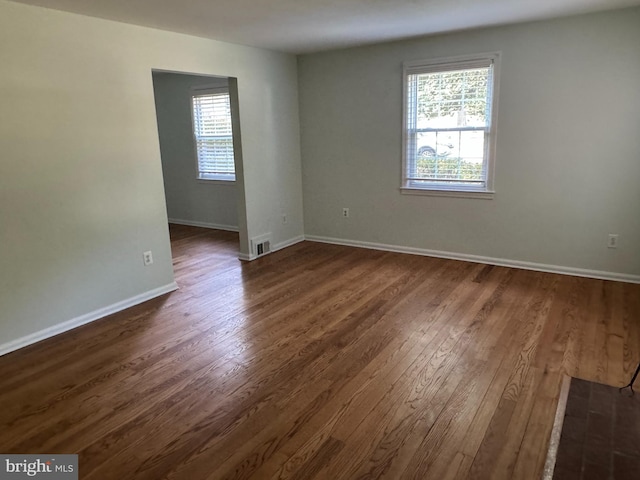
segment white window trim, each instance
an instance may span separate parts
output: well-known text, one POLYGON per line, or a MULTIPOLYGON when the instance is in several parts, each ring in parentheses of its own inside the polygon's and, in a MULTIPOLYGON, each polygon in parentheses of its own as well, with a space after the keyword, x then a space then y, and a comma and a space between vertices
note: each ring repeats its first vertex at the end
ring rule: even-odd
MULTIPOLYGON (((196 86, 191 88, 189 97, 192 126, 192 137, 195 160, 195 171, 196 181, 199 183, 213 185, 234 185, 237 177, 237 173, 226 175, 200 174, 200 170, 198 154, 197 142, 195 134, 195 121, 193 107, 193 97, 202 95, 226 93, 230 95, 229 86, 214 85, 204 85, 196 86)), ((234 171, 235 169, 235 148, 234 150, 234 171)))
POLYGON ((197 171, 196 179, 198 183, 209 184, 228 184, 235 183, 236 179, 236 175, 208 174, 200 174, 199 171, 198 165, 196 165, 197 171))
POLYGON ((483 199, 493 199, 495 194, 494 185, 494 179, 496 160, 496 149, 498 101, 499 95, 500 65, 501 51, 468 55, 456 56, 414 61, 403 62, 403 88, 402 149, 401 194, 483 199), (419 187, 408 184, 408 161, 407 157, 408 129, 407 121, 408 93, 407 76, 412 71, 423 68, 427 71, 431 69, 439 72, 439 68, 452 64, 463 64, 459 67, 464 68, 463 63, 490 60, 493 64, 493 75, 491 121, 488 140, 485 145, 485 154, 488 160, 486 182, 485 188, 465 187, 458 185, 447 188, 439 188, 432 186, 425 186, 419 187))

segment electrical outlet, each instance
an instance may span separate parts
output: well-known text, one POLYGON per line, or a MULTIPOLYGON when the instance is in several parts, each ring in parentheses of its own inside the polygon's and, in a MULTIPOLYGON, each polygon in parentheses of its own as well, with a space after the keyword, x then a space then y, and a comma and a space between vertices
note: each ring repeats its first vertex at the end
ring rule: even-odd
POLYGON ((286 214, 282 214, 282 222, 283 224, 287 224, 288 221, 287 216, 286 214))
POLYGON ((153 264, 153 260, 152 251, 147 251, 143 253, 143 261, 145 266, 149 266, 149 265, 153 264))
POLYGON ((346 218, 350 217, 349 216, 349 208, 343 208, 342 211, 342 216, 346 218))
POLYGON ((618 244, 619 236, 618 234, 609 234, 608 237, 607 247, 610 248, 614 249, 618 248, 618 244))

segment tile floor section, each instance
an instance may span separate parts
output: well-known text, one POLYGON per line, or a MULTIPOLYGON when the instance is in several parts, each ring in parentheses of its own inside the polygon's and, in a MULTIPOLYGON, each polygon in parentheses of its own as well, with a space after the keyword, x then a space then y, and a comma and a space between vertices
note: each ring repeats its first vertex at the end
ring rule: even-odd
POLYGON ((618 388, 573 378, 571 382, 554 470, 554 480, 613 480, 640 479, 640 392, 636 392, 635 396, 630 396, 629 388, 620 393, 618 388))

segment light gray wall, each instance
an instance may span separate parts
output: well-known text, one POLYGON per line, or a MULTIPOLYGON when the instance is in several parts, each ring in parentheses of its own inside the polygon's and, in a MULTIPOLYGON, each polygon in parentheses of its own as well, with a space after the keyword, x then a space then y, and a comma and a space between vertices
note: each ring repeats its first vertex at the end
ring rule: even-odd
POLYGON ((228 78, 211 77, 155 72, 153 76, 154 91, 167 210, 169 221, 186 222, 221 228, 238 228, 237 207, 237 190, 234 182, 220 182, 202 181, 197 179, 197 164, 193 133, 191 107, 192 88, 205 85, 228 87, 228 78))
POLYGON ((599 14, 453 34, 298 57, 299 70, 305 227, 306 235, 377 243, 632 275, 640 275, 640 8, 599 14), (502 50, 497 132, 496 199, 488 200, 400 195, 401 169, 402 65, 404 61, 502 50), (617 251, 606 247, 608 233, 620 234, 617 251), (350 207, 350 219, 341 218, 342 207, 350 207))
POLYGON ((272 232, 274 244, 303 234, 296 62, 293 56, 18 4, 0 0, 0 349, 8 343, 171 284, 173 276, 152 83, 152 69, 237 77, 243 161, 238 184, 241 251, 247 252, 247 237, 272 232), (151 267, 143 267, 142 251, 153 250, 155 262, 151 267), (289 222, 283 226, 280 212, 287 212, 289 222))

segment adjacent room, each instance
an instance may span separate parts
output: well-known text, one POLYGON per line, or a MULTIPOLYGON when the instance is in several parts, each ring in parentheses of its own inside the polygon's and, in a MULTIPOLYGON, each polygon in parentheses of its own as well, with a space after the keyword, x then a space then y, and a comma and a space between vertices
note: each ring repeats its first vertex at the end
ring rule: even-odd
POLYGON ((640 395, 633 395, 640 355, 640 0, 493 0, 311 1, 271 0, 250 4, 227 1, 0 0, 0 478, 49 468, 70 478, 101 479, 619 479, 640 477, 640 395))

